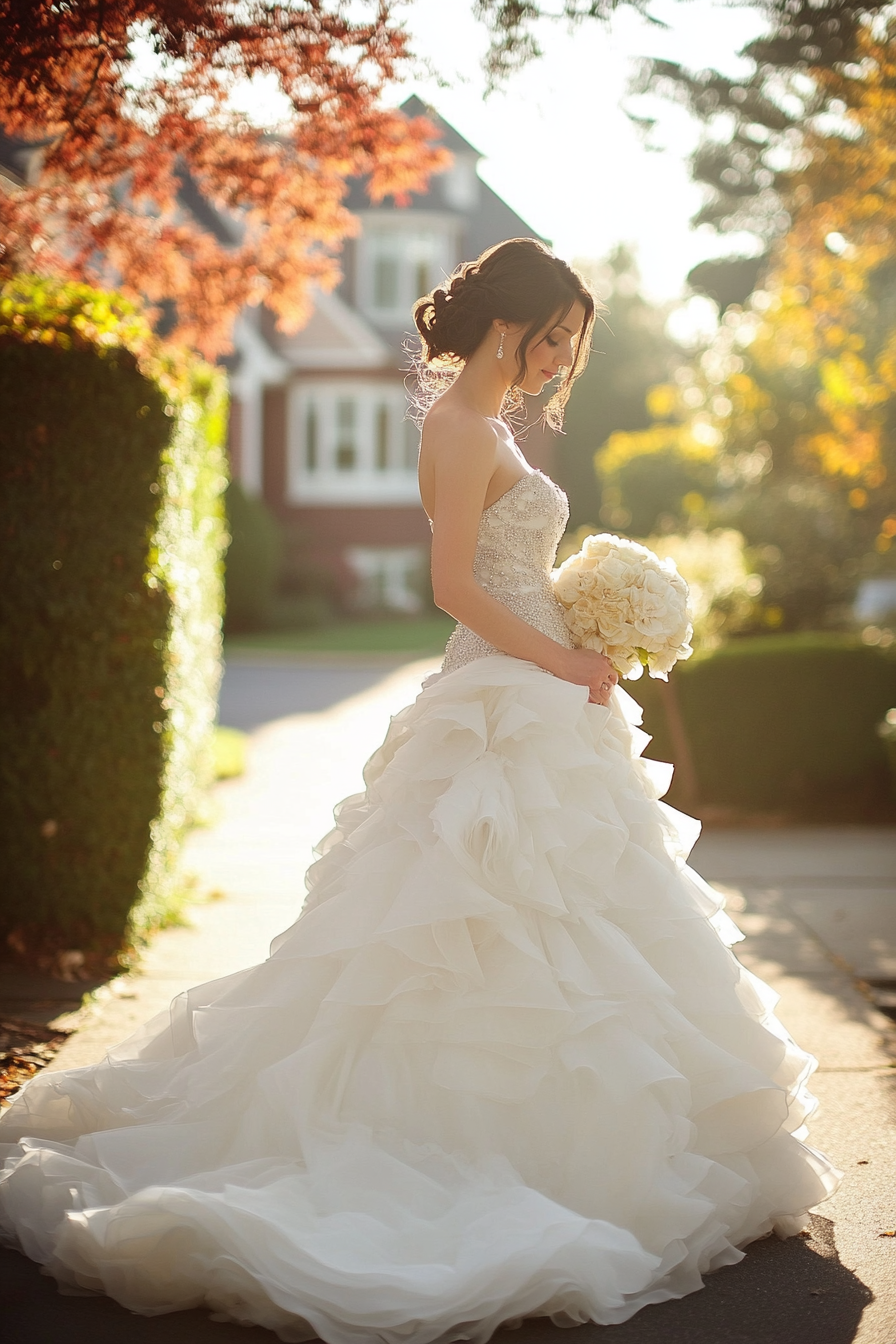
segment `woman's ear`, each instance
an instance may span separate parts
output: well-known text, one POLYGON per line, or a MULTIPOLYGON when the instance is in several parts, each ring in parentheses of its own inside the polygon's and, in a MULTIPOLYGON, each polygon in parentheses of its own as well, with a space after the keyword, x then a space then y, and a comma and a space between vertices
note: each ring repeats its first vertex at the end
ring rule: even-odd
POLYGON ((511 339, 521 334, 525 330, 526 324, 522 322, 513 322, 503 319, 497 318, 492 320, 492 327, 495 334, 499 337, 503 333, 507 339, 511 339))

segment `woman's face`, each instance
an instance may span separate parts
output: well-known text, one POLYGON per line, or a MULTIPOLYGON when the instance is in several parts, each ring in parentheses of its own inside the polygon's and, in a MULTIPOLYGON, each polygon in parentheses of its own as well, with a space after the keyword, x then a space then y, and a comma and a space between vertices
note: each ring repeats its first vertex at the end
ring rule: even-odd
POLYGON ((519 385, 522 391, 531 395, 537 395, 564 368, 572 364, 577 343, 585 318, 585 307, 577 299, 565 314, 558 315, 556 321, 540 335, 536 334, 526 354, 525 376, 519 385))

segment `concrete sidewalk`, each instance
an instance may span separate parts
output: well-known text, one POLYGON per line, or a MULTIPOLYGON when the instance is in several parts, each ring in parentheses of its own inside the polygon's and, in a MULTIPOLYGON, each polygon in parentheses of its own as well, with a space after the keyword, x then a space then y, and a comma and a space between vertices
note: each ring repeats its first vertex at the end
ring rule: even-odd
MULTIPOLYGON (((707 878, 727 891, 731 913, 748 935, 740 958, 781 993, 780 1015, 797 1040, 821 1060, 814 1088, 822 1106, 810 1138, 845 1171, 843 1187, 814 1217, 811 1237, 755 1244, 742 1264, 710 1276, 703 1291, 678 1302, 647 1308, 622 1327, 583 1327, 572 1337, 536 1320, 507 1336, 507 1344, 574 1338, 589 1344, 808 1344, 896 1344, 896 1238, 879 1235, 896 1228, 896 1029, 857 985, 854 970, 867 980, 896 980, 896 830, 710 831, 698 842, 692 862, 707 878)), ((333 802, 361 787, 360 766, 383 738, 387 716, 411 700, 433 660, 400 668, 371 670, 365 690, 320 712, 298 714, 256 731, 247 776, 217 787, 215 824, 192 835, 185 860, 203 896, 190 911, 190 927, 165 931, 155 939, 140 969, 100 994, 50 1068, 68 1068, 93 1061, 192 984, 229 973, 266 956, 269 941, 297 916, 304 892, 301 879, 315 843, 331 826, 333 802)), ((14 1344, 127 1344, 273 1341, 269 1332, 212 1324, 201 1311, 144 1320, 101 1298, 64 1298, 24 1257, 0 1254, 0 1302, 5 1338, 14 1344)))
POLYGON ((219 720, 224 725, 251 732, 268 723, 292 715, 324 711, 381 683, 388 673, 399 669, 409 661, 398 655, 338 655, 240 651, 228 654, 219 699, 219 720))

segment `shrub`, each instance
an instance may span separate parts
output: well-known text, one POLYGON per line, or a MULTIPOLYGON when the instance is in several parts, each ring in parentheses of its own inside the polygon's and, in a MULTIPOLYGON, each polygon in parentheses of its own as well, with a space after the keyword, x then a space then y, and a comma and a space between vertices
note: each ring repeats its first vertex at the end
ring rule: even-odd
POLYGON ((734 529, 715 529, 710 532, 695 528, 683 534, 662 534, 647 538, 644 544, 662 558, 671 558, 688 585, 690 608, 693 616, 695 648, 717 648, 731 635, 743 630, 753 622, 758 597, 763 587, 761 577, 751 572, 744 550, 744 537, 734 529))
MULTIPOLYGON (((886 752, 875 728, 896 698, 896 657, 846 636, 818 634, 793 634, 734 640, 720 649, 679 665, 672 675, 696 775, 698 804, 759 810, 783 809, 803 818, 856 820, 880 819, 888 796, 886 752)), ((648 754, 667 760, 674 759, 665 700, 667 688, 643 679, 633 691, 645 710, 645 728, 655 739, 648 754)), ((680 785, 673 784, 669 799, 684 805, 680 785)))
POLYGON ((214 762, 215 778, 219 780, 236 778, 245 773, 247 753, 248 734, 240 730, 222 726, 217 726, 214 736, 214 762))
POLYGON ((279 524, 261 499, 247 495, 237 482, 232 481, 227 488, 225 500, 230 543, 225 563, 226 625, 228 633, 263 629, 271 623, 274 608, 275 592, 283 556, 283 540, 279 524))
POLYGON ((213 768, 212 731, 220 670, 225 398, 221 375, 204 365, 164 355, 133 308, 118 298, 80 286, 24 277, 0 289, 0 556, 5 580, 0 593, 0 738, 5 742, 0 765, 0 932, 18 952, 47 966, 61 949, 79 948, 95 966, 166 917, 176 893, 175 862, 182 833, 196 811, 213 768))
MULTIPOLYGON (((655 425, 635 432, 621 431, 612 434, 595 456, 594 466, 603 483, 601 521, 613 529, 624 529, 631 536, 645 536, 663 527, 665 518, 676 520, 689 511, 684 507, 689 495, 702 501, 714 486, 717 473, 715 448, 677 426, 655 425)), ((655 414, 657 397, 666 390, 658 387, 648 399, 648 409, 655 414)))

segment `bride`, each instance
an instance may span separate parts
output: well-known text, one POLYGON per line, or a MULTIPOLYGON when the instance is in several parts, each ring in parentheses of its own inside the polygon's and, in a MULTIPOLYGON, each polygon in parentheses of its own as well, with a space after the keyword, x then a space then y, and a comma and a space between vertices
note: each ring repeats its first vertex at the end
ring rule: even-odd
POLYGON ((283 1341, 486 1341, 501 1324, 538 1314, 562 1324, 623 1322, 642 1307, 699 1289, 703 1273, 740 1260, 743 1245, 772 1231, 789 1237, 837 1183, 831 1164, 804 1143, 812 1065, 771 1014, 776 996, 736 961, 726 945, 740 936, 685 857, 697 827, 659 801, 669 771, 638 756, 647 740, 609 662, 596 652, 573 649, 548 578, 568 513, 564 493, 526 462, 504 418, 509 405, 561 376, 546 416, 554 427, 588 352, 595 304, 580 276, 537 242, 520 238, 495 247, 415 306, 426 361, 460 371, 426 415, 420 458, 420 492, 433 526, 432 578, 437 603, 459 620, 441 670, 396 718, 365 770, 365 792, 344 800, 309 872, 304 910, 263 964, 191 990, 98 1065, 35 1077, 0 1120, 6 1163, 0 1191, 0 1231, 72 1291, 97 1290, 146 1315, 206 1305, 220 1318, 269 1326, 283 1341))

